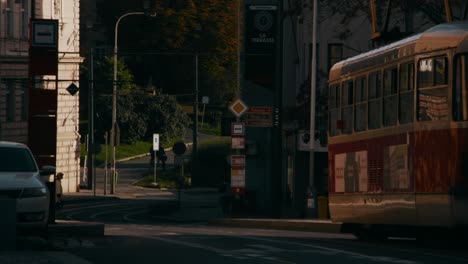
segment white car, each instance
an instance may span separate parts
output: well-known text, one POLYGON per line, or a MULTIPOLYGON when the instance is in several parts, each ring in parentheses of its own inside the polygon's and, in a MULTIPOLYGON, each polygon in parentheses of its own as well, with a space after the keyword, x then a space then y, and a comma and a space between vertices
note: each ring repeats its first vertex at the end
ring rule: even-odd
POLYGON ((47 166, 40 170, 29 148, 25 144, 12 142, 0 141, 0 197, 14 199, 16 200, 16 211, 17 227, 20 231, 25 230, 43 231, 47 230, 49 213, 49 191, 41 177, 55 173, 55 167, 47 166))

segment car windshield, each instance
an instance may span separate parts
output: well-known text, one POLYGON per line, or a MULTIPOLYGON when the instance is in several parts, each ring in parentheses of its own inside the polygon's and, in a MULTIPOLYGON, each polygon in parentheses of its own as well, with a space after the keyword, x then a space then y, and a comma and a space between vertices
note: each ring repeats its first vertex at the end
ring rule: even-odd
POLYGON ((22 148, 4 147, 0 147, 0 172, 33 172, 37 171, 37 167, 30 152, 26 149, 22 148))

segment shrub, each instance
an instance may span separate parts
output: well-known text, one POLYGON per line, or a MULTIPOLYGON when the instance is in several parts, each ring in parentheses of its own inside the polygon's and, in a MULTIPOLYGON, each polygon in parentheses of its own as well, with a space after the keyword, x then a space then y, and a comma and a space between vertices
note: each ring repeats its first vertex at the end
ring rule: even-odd
POLYGON ((230 168, 227 159, 230 154, 230 137, 219 137, 212 140, 202 142, 199 146, 197 156, 192 158, 191 164, 188 165, 191 170, 192 178, 192 185, 207 187, 217 187, 230 177, 230 168))

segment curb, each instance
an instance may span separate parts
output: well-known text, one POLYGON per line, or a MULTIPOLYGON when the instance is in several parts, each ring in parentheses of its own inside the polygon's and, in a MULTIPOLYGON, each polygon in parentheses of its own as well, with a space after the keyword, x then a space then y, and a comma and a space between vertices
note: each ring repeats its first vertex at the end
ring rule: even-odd
POLYGON ((314 220, 274 219, 241 219, 227 218, 225 219, 216 219, 209 221, 209 225, 228 226, 233 227, 252 228, 273 229, 280 230, 303 231, 312 232, 335 233, 342 233, 342 223, 337 223, 328 221, 314 220))

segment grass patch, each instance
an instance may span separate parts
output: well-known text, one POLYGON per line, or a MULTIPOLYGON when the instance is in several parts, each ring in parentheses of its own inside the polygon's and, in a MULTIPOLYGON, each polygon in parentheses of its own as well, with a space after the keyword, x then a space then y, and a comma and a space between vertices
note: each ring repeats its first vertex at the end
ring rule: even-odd
MULTIPOLYGON (((153 143, 141 141, 134 144, 122 144, 116 147, 116 160, 142 154, 149 153, 149 150, 153 143)), ((101 150, 95 155, 96 164, 102 164, 105 162, 106 154, 106 145, 99 145, 101 146, 97 149, 101 150)), ((85 144, 81 144, 81 157, 83 160, 86 154, 87 156, 86 148, 85 144)), ((109 163, 111 159, 112 151, 110 146, 108 146, 107 151, 107 159, 109 163)))
POLYGON ((213 135, 220 136, 221 134, 221 125, 213 126, 207 123, 204 123, 202 127, 201 125, 199 128, 199 133, 201 133, 213 135))

